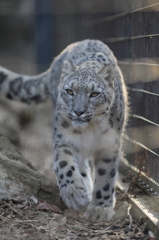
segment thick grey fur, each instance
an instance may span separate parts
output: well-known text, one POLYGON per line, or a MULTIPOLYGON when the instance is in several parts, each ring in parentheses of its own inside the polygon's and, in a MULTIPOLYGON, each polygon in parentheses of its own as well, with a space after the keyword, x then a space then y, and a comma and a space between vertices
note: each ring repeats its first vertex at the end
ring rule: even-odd
POLYGON ((127 118, 127 94, 122 75, 112 51, 103 42, 96 40, 86 40, 69 45, 57 58, 56 56, 49 70, 41 75, 35 76, 26 76, 14 73, 0 66, 0 91, 6 95, 9 99, 17 99, 27 103, 44 101, 48 96, 52 97, 55 106, 54 121, 54 168, 61 195, 65 203, 68 207, 78 211, 86 211, 85 215, 87 219, 93 222, 110 221, 114 213, 115 195, 114 191, 117 173, 118 165, 121 155, 122 136, 127 118))

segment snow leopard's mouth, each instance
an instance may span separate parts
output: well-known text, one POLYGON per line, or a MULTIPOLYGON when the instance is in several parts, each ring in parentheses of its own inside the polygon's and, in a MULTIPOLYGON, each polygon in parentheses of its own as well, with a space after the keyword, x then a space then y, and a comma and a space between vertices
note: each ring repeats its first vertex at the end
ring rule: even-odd
POLYGON ((85 120, 81 119, 83 120, 79 119, 72 119, 73 124, 77 125, 81 125, 89 122, 91 120, 89 119, 83 119, 85 120))

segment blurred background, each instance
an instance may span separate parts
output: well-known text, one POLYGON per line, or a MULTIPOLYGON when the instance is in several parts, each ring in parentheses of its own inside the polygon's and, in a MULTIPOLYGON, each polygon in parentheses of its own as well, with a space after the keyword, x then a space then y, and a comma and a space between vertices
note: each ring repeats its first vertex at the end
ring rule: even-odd
MULTIPOLYGON (((75 0, 0 0, 0 65, 16 72, 30 75, 39 73, 48 69, 54 57, 60 53, 68 44, 88 38, 93 39, 98 39, 107 44, 113 51, 122 70, 128 88, 130 104, 130 116, 126 131, 124 135, 124 146, 125 156, 129 163, 145 173, 148 179, 146 184, 149 183, 149 179, 153 180, 157 186, 159 182, 159 101, 159 4, 157 0, 75 0)), ((2 99, 0 109, 0 118, 1 128, 10 139, 39 170, 48 176, 52 176, 52 106, 50 102, 36 106, 28 107, 18 103, 11 103, 2 99), (16 113, 14 124, 11 120, 16 113)))

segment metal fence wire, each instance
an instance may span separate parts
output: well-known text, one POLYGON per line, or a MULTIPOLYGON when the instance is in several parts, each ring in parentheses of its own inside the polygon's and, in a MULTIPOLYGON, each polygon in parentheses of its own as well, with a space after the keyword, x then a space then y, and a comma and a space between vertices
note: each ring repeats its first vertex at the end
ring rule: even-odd
MULTIPOLYGON (((46 32, 46 26, 40 21, 49 21, 49 31, 51 26, 53 26, 51 51, 55 56, 70 43, 88 38, 101 40, 107 44, 112 50, 117 58, 127 84, 128 88, 130 104, 130 116, 127 129, 124 135, 124 151, 129 162, 134 166, 140 167, 145 174, 159 183, 159 90, 159 5, 158 0, 146 0, 142 1, 134 0, 87 0, 89 1, 81 0, 66 0, 47 0, 34 0, 27 13, 27 18, 31 19, 27 26, 31 31, 29 41, 32 42, 32 48, 36 49, 35 55, 40 56, 40 50, 50 47, 50 38, 49 45, 46 43, 47 39, 44 40, 42 48, 41 46, 42 42, 43 32, 46 32), (36 4, 49 4, 46 8, 37 8, 36 4), (39 28, 38 21, 45 29, 39 28), (40 9, 40 13, 36 10, 40 9)), ((14 2, 8 1, 9 6, 21 3, 29 4, 30 1, 23 0, 19 1, 14 2)), ((5 16, 2 12, 3 6, 1 6, 0 15, 1 20, 0 29, 2 29, 5 16)), ((16 17, 16 12, 15 10, 13 16, 11 10, 8 14, 15 19, 16 17)), ((49 54, 49 63, 51 62, 49 54)), ((1 4, 6 1, 2 0, 1 4)))

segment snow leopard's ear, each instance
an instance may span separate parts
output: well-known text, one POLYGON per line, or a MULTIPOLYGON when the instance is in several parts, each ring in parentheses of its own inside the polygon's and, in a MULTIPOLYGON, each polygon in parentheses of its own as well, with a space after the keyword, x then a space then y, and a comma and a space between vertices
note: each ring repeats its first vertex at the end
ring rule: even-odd
POLYGON ((101 77, 107 81, 108 81, 109 86, 113 87, 114 85, 114 70, 112 65, 107 65, 103 67, 98 73, 101 77))
POLYGON ((75 71, 75 66, 72 61, 67 59, 66 61, 65 59, 63 70, 64 73, 69 74, 75 71))

